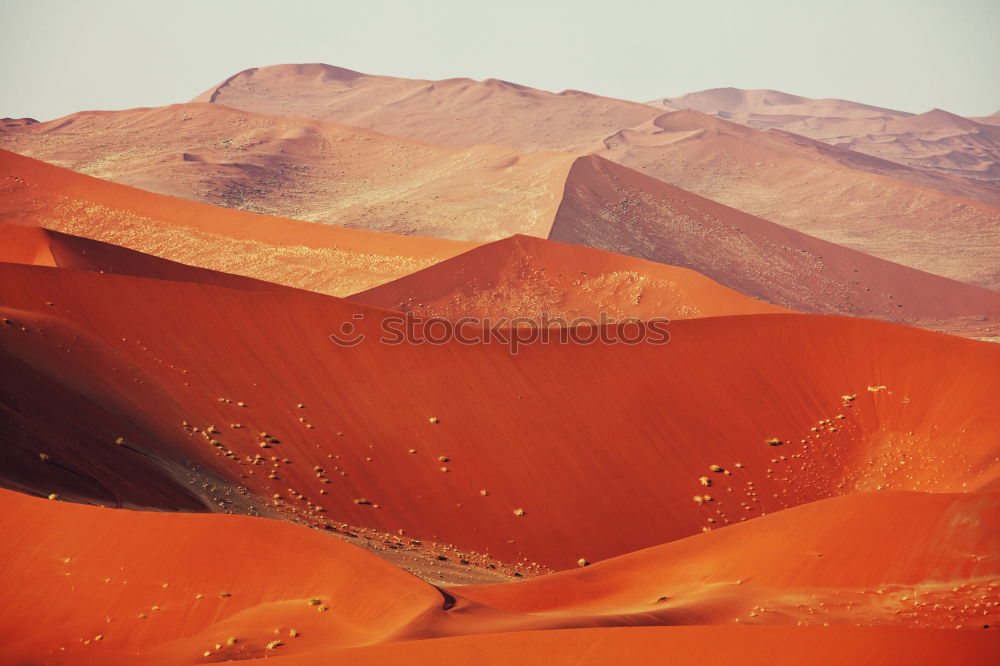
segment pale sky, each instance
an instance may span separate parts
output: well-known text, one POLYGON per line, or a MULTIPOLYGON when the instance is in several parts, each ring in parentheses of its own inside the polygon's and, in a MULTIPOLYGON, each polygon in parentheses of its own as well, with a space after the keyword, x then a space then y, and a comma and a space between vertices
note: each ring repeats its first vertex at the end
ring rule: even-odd
POLYGON ((242 69, 284 63, 321 62, 369 73, 413 78, 494 77, 556 92, 569 88, 644 102, 713 87, 768 88, 810 97, 835 97, 913 112, 939 107, 966 116, 988 115, 1000 109, 1000 0, 654 0, 437 0, 275 1, 243 0, 0 0, 0 117, 31 117, 44 121, 82 110, 156 106, 185 101, 242 69))

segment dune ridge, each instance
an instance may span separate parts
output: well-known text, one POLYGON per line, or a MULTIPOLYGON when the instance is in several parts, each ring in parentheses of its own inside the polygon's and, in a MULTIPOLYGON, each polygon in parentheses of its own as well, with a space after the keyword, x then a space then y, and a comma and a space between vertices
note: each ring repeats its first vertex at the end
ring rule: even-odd
POLYGON ((692 109, 761 129, 777 128, 917 168, 979 180, 995 187, 1000 183, 1000 135, 986 118, 965 118, 938 108, 916 114, 835 99, 810 99, 770 90, 742 90, 734 88, 721 88, 686 94, 676 98, 663 98, 649 103, 659 108, 692 109))
POLYGON ((3 180, 3 195, 0 199, 0 221, 40 227, 118 245, 186 264, 263 279, 267 281, 325 293, 346 295, 422 268, 473 247, 473 243, 387 234, 280 218, 192 202, 173 197, 159 195, 77 173, 7 151, 0 151, 0 176, 3 180))

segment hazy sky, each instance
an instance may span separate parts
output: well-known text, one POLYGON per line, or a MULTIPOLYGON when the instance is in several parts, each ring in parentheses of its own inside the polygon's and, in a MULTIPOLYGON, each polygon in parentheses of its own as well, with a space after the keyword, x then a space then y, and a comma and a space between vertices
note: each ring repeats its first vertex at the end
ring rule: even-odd
POLYGON ((52 119, 79 110, 155 106, 188 100, 235 72, 251 67, 294 62, 323 62, 369 73, 418 78, 493 77, 554 91, 570 88, 639 101, 715 87, 769 88, 812 97, 837 97, 914 112, 940 107, 963 115, 986 115, 1000 108, 1000 0, 655 0, 525 0, 343 1, 174 0, 3 0, 0 27, 0 116, 52 119))

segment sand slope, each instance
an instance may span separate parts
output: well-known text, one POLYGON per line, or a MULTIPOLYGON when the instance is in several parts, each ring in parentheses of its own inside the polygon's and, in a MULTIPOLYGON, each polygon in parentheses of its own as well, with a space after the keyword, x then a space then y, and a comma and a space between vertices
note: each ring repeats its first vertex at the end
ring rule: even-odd
POLYGON ((9 152, 0 150, 0 221, 46 228, 114 244, 188 264, 320 292, 347 295, 409 273, 475 246, 471 243, 385 234, 280 218, 202 204, 147 192, 83 175, 9 152))
POLYGON ((693 271, 598 250, 519 235, 479 247, 423 270, 352 296, 351 300, 412 313, 418 317, 435 316, 456 319, 463 317, 492 318, 538 317, 543 313, 571 322, 580 316, 598 320, 602 312, 616 319, 662 317, 678 319, 735 314, 782 312, 782 308, 748 297, 718 284, 693 271))
MULTIPOLYGON (((543 150, 591 151, 617 162, 706 197, 827 240, 926 271, 994 289, 1000 285, 995 267, 1000 198, 996 187, 935 171, 910 167, 785 132, 760 132, 694 111, 663 113, 664 107, 638 110, 633 103, 585 95, 557 95, 501 82, 431 82, 370 76, 322 65, 282 65, 243 71, 197 99, 278 116, 306 117, 361 126, 426 142, 468 146, 489 142, 522 151, 543 150), (944 258, 938 250, 942 244, 959 250, 944 258)), ((937 128, 934 114, 926 121, 937 128)))
POLYGON ((901 264, 973 284, 996 289, 1000 284, 996 269, 997 232, 1000 227, 1000 200, 995 189, 971 191, 969 183, 956 182, 779 130, 762 132, 694 111, 668 112, 642 127, 605 138, 596 154, 699 195, 820 238, 901 264), (941 253, 940 247, 949 247, 955 252, 941 253))
POLYGON ((248 69, 236 74, 192 100, 232 107, 269 115, 305 117, 368 128, 391 135, 404 136, 435 144, 465 146, 484 144, 502 145, 528 151, 556 149, 574 152, 588 145, 594 137, 642 122, 656 113, 648 106, 570 90, 555 94, 496 79, 477 81, 465 78, 432 81, 369 75, 324 64, 289 64, 248 69))
POLYGON ((43 500, 0 490, 0 525, 16 538, 4 540, 2 578, 8 601, 21 609, 0 628, 6 658, 12 662, 189 664, 277 658, 282 663, 388 663, 404 656, 409 663, 518 663, 655 661, 666 652, 673 658, 739 658, 740 663, 813 663, 894 663, 946 659, 948 663, 986 664, 998 641, 996 630, 981 629, 1000 620, 991 600, 999 580, 996 557, 976 558, 996 545, 996 526, 976 522, 996 515, 996 493, 976 496, 893 493, 840 498, 793 509, 740 526, 630 554, 585 568, 506 585, 438 589, 328 535, 280 522, 243 517, 117 511, 43 500), (915 548, 921 557, 898 566, 915 548))
POLYGON ((573 160, 569 155, 546 153, 525 156, 508 149, 486 146, 464 149, 437 147, 354 128, 308 120, 270 117, 210 104, 184 104, 158 108, 111 112, 84 112, 32 126, 2 142, 5 148, 85 173, 146 190, 239 209, 349 227, 433 237, 492 241, 518 232, 544 236, 558 202, 561 184, 573 160))
POLYGON ((750 296, 799 311, 842 314, 888 320, 973 336, 993 335, 1000 317, 1000 294, 898 265, 812 237, 696 195, 595 156, 578 159, 568 177, 565 194, 548 238, 562 242, 580 244, 696 270, 707 277, 750 296))
MULTIPOLYGON (((173 508, 196 492, 202 505, 243 512, 274 513, 313 524, 346 523, 456 545, 534 571, 531 561, 561 569, 583 556, 597 560, 833 495, 881 488, 943 492, 992 487, 997 481, 994 403, 1000 347, 872 321, 790 314, 710 318, 672 322, 668 344, 526 344, 513 356, 507 344, 380 344, 387 311, 306 292, 249 292, 206 285, 0 263, 4 362, 17 371, 2 373, 8 414, 3 485, 76 499, 173 508), (178 477, 152 498, 122 481, 136 459, 178 477), (336 346, 328 336, 348 321, 369 337, 355 348, 336 346), (53 414, 50 397, 57 389, 66 408, 53 414), (198 479, 175 467, 186 459, 198 469, 198 479), (280 441, 261 449, 261 431, 280 441), (703 475, 718 480, 708 491, 698 483, 703 475), (780 448, 764 443, 772 436, 787 442, 780 448), (708 492, 714 501, 691 501, 708 492), (731 474, 709 472, 717 464, 731 474)), ((469 556, 475 566, 491 560, 469 556)))
POLYGON ((0 262, 56 267, 60 268, 207 284, 230 288, 257 291, 269 290, 280 291, 286 288, 274 283, 190 266, 114 245, 38 227, 0 222, 0 238, 4 239, 0 251, 0 262))
POLYGON ((976 179, 995 185, 1000 184, 1000 132, 984 119, 968 119, 937 109, 917 114, 876 107, 838 99, 810 99, 770 90, 744 90, 723 87, 654 101, 652 105, 673 110, 692 109, 761 129, 777 128, 877 157, 924 169, 976 179))

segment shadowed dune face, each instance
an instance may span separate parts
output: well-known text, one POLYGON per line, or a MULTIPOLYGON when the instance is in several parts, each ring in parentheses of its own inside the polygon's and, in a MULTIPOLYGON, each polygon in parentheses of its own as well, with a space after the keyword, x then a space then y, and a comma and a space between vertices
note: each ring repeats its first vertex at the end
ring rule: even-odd
MULTIPOLYGON (((95 415, 88 464, 111 465, 140 454, 115 445, 115 436, 141 442, 153 465, 167 465, 164 450, 194 461, 206 476, 205 501, 225 507, 247 491, 254 508, 321 525, 329 519, 455 544, 532 570, 531 561, 562 569, 583 556, 600 559, 833 495, 883 488, 946 492, 994 487, 996 480, 993 397, 998 389, 1000 348, 870 321, 796 315, 729 317, 673 322, 668 344, 526 344, 515 357, 503 344, 379 344, 386 312, 306 292, 249 292, 204 285, 39 267, 3 264, 4 352, 23 366, 17 380, 5 378, 4 395, 17 404, 18 431, 37 432, 42 423, 58 436, 29 436, 10 451, 9 470, 56 463, 85 476, 69 443, 79 438, 77 422, 46 412, 42 386, 54 384, 81 400, 95 392, 91 377, 101 377, 101 404, 115 405, 116 423, 95 415), (346 320, 370 337, 354 348, 336 346, 329 338, 346 320), (49 443, 49 461, 37 459, 44 441, 49 443), (594 532, 615 536, 594 543, 594 532)), ((65 482, 68 497, 91 502, 86 485, 65 482)))
POLYGON ((1000 317, 1000 294, 901 266, 811 237, 698 196, 594 156, 578 159, 568 177, 566 190, 549 238, 693 269, 726 286, 768 302, 804 312, 843 314, 889 320, 976 337, 993 335, 1000 317))
POLYGON ((599 321, 602 313, 619 320, 626 318, 648 319, 654 317, 681 319, 721 315, 784 312, 783 308, 750 298, 716 283, 693 271, 621 255, 524 236, 517 236, 480 247, 429 268, 353 296, 351 300, 410 313, 420 317, 434 316, 455 319, 470 317, 485 319, 539 317, 542 313, 571 322, 579 317, 599 321))
POLYGON ((968 119, 936 109, 918 115, 836 99, 810 99, 768 90, 745 90, 726 88, 690 93, 677 98, 666 98, 650 103, 657 107, 672 109, 692 109, 760 129, 777 128, 870 155, 914 167, 981 180, 992 185, 1000 184, 1000 133, 984 119, 968 119))
POLYGON ((997 230, 1000 226, 1000 195, 995 187, 958 182, 784 132, 761 132, 692 111, 673 111, 646 125, 606 139, 595 153, 614 162, 708 198, 808 234, 894 262, 975 285, 996 289, 1000 285, 996 271, 997 230), (941 246, 960 250, 943 256, 941 246))
POLYGON ((475 246, 471 243, 385 234, 266 216, 250 212, 216 207, 150 193, 86 176, 5 151, 0 151, 0 222, 39 226, 152 254, 167 259, 323 293, 347 295, 412 272, 475 246))
POLYGON ((33 126, 3 142, 5 148, 98 177, 155 192, 255 212, 378 231, 467 240, 495 240, 516 233, 546 235, 572 156, 556 153, 521 155, 508 149, 486 146, 464 149, 436 147, 350 127, 307 120, 270 117, 209 104, 186 104, 158 108, 111 112, 86 112, 33 126))

